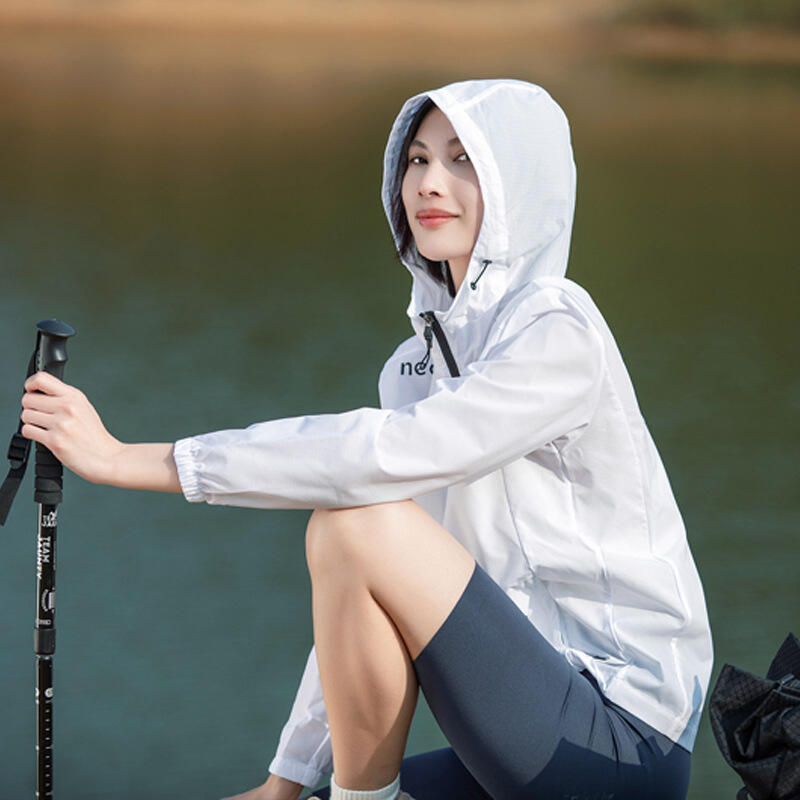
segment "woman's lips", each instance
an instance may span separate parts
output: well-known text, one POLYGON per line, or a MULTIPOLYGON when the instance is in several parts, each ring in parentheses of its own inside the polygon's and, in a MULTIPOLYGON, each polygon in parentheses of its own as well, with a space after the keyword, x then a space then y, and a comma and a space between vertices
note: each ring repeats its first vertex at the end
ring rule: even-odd
POLYGON ((423 211, 417 212, 416 216, 417 220, 422 227, 431 228, 436 228, 456 218, 456 214, 440 209, 427 209, 423 211))

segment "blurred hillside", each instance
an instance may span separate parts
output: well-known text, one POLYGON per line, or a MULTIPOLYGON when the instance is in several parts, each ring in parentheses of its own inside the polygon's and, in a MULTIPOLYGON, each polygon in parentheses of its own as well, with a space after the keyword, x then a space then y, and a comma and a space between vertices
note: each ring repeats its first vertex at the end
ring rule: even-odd
POLYGON ((616 4, 611 16, 618 21, 655 23, 687 27, 727 27, 739 25, 771 26, 800 28, 800 1, 792 0, 624 0, 616 4))

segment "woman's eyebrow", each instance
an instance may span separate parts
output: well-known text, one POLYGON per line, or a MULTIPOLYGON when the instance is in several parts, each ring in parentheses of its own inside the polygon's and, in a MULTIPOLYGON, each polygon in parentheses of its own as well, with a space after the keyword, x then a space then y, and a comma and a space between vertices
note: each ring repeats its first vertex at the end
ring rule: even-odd
MULTIPOLYGON (((423 149, 428 149, 427 145, 423 141, 415 139, 410 143, 409 147, 417 146, 423 149)), ((450 146, 457 144, 461 144, 459 137, 456 136, 447 141, 447 145, 450 146)))

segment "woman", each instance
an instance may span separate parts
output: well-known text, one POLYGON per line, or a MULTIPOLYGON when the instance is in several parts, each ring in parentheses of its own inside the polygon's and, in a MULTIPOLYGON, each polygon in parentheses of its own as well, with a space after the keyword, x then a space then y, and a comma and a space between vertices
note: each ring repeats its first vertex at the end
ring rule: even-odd
POLYGON ((399 253, 414 278, 409 313, 416 334, 401 344, 380 373, 381 408, 272 421, 163 444, 122 444, 109 435, 83 394, 45 374, 29 378, 23 400, 23 434, 48 446, 72 469, 93 482, 184 493, 188 500, 269 508, 314 508, 307 530, 307 558, 312 581, 315 644, 265 785, 237 797, 249 800, 293 799, 333 766, 332 799, 394 800, 402 787, 419 800, 431 798, 623 798, 677 800, 687 792, 690 757, 711 667, 711 642, 702 590, 675 501, 612 335, 587 292, 565 278, 575 197, 575 174, 567 120, 542 88, 517 80, 456 83, 409 99, 395 122, 386 150, 382 197, 399 253), (420 685, 451 747, 403 760, 405 742, 420 685))

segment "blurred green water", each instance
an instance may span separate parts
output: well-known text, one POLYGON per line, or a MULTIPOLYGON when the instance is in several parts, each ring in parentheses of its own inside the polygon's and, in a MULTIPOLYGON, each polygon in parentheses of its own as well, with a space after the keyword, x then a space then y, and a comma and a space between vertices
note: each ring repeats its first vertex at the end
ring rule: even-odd
MULTIPOLYGON (((0 52, 0 417, 11 435, 36 320, 55 315, 77 327, 66 375, 90 394, 114 433, 127 440, 162 440, 283 415, 336 410, 377 403, 375 379, 382 361, 409 329, 404 313, 409 281, 393 257, 378 198, 382 147, 393 116, 407 94, 464 75, 438 69, 314 78, 286 89, 279 72, 259 69, 251 44, 227 58, 220 77, 201 65, 154 76, 136 45, 123 52, 91 42, 16 41, 0 52)), ((800 160, 793 137, 798 117, 796 70, 576 61, 545 82, 572 119, 580 188, 570 275, 591 290, 615 331, 679 499, 707 593, 719 669, 724 660, 761 673, 800 609, 798 581, 797 413, 799 409, 795 196, 800 160)), ((303 558, 304 513, 193 507, 179 499, 90 486, 68 475, 59 537, 56 678, 56 785, 59 799, 217 797, 260 782, 291 701, 311 639, 308 583, 303 558)), ((0 538, 0 800, 30 797, 33 785, 33 507, 27 483, 0 538)), ((721 760, 705 721, 696 748, 691 798, 731 798, 739 784, 721 760)), ((411 750, 440 746, 439 733, 424 712, 413 731, 411 750)), ((543 80, 533 62, 508 66, 516 77, 543 80)))

